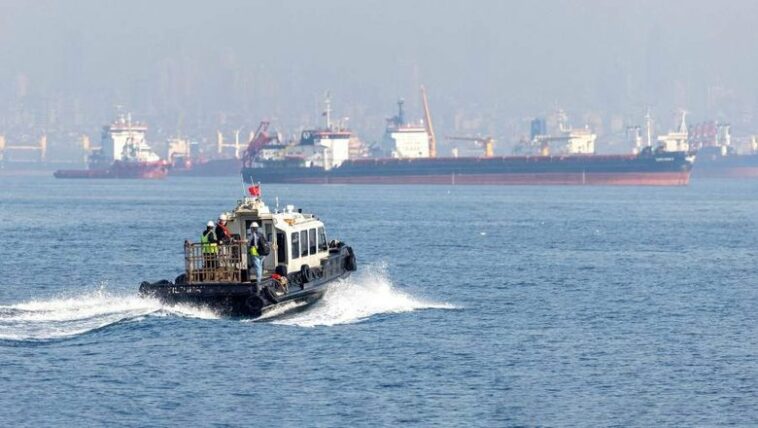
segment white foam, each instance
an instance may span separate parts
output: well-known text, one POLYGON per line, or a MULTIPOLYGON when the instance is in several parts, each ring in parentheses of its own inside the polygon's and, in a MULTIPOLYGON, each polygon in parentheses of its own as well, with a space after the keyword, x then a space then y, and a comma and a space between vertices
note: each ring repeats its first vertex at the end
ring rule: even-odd
POLYGON ((321 300, 305 311, 278 319, 274 320, 274 324, 291 325, 304 327, 327 326, 355 323, 379 314, 408 312, 424 309, 457 309, 453 304, 428 301, 414 297, 407 293, 396 289, 387 275, 385 265, 371 266, 357 274, 330 286, 321 300))
POLYGON ((219 317, 209 309, 193 307, 188 305, 166 306, 155 299, 141 298, 136 295, 117 295, 109 293, 102 287, 97 291, 71 297, 65 297, 42 300, 34 300, 7 306, 0 306, 0 340, 48 340, 75 336, 122 322, 140 320, 147 316, 161 316, 172 315, 206 319, 219 317))
POLYGON ((294 310, 307 304, 306 302, 286 302, 275 308, 267 312, 261 316, 251 321, 265 321, 274 318, 278 317, 286 313, 294 310))
MULTIPOLYGON (((185 305, 166 305, 153 298, 141 298, 134 294, 121 295, 108 292, 104 286, 97 291, 72 296, 30 301, 4 306, 0 304, 0 340, 24 341, 33 340, 48 340, 72 337, 123 322, 137 322, 147 317, 166 316, 207 319, 218 319, 218 315, 208 308, 185 305)), ((456 309, 454 305, 423 300, 395 288, 383 265, 369 267, 347 279, 331 285, 321 300, 304 311, 287 314, 297 308, 299 304, 285 304, 256 320, 271 321, 276 324, 309 327, 356 323, 379 314, 408 312, 424 309, 456 309)))

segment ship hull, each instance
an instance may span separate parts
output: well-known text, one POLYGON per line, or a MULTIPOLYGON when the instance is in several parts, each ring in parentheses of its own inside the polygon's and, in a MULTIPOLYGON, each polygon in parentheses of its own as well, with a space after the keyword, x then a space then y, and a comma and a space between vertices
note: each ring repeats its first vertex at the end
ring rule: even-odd
POLYGON ((532 174, 524 173, 459 174, 439 175, 358 176, 354 177, 329 177, 306 179, 294 178, 290 181, 282 182, 320 184, 426 184, 449 185, 638 185, 661 186, 680 186, 687 185, 689 180, 689 173, 682 172, 672 173, 536 173, 532 174))
POLYGON ((216 177, 237 176, 240 172, 243 163, 238 159, 233 158, 231 159, 216 159, 203 162, 193 162, 189 167, 183 168, 171 168, 168 173, 170 176, 187 177, 216 177))
POLYGON ((683 186, 689 183, 692 160, 683 153, 668 153, 648 156, 618 155, 601 156, 521 157, 426 159, 385 159, 350 161, 337 168, 328 171, 318 168, 275 167, 263 168, 243 168, 243 178, 248 182, 332 184, 396 184, 495 185, 618 185, 683 186))
POLYGON ((96 168, 77 170, 58 170, 53 173, 54 177, 64 179, 161 179, 166 177, 167 169, 164 162, 124 162, 116 161, 108 168, 96 168))
POLYGON ((712 155, 698 155, 698 162, 696 166, 693 170, 693 176, 697 178, 758 178, 758 154, 752 154, 748 155, 730 155, 722 156, 712 155))

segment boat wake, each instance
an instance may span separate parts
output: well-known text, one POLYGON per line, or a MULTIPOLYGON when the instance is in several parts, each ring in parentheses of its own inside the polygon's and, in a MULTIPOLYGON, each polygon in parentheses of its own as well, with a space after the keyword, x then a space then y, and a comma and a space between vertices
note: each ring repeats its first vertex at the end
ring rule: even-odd
POLYGON ((142 298, 136 295, 115 295, 101 289, 90 293, 71 297, 42 300, 35 300, 6 306, 0 304, 0 341, 45 341, 73 337, 121 323, 140 320, 148 316, 177 316, 195 318, 218 318, 210 309, 183 305, 167 306, 154 299, 142 298))
MULTIPOLYGON (((159 317, 174 316, 187 318, 216 319, 221 317, 208 308, 185 305, 166 305, 156 299, 142 298, 136 295, 117 295, 102 288, 96 291, 78 295, 41 300, 35 300, 9 305, 0 305, 0 341, 19 342, 44 342, 75 337, 120 324, 139 321, 147 317, 159 317)), ((266 321, 274 324, 307 327, 357 323, 380 314, 408 312, 425 309, 457 309, 454 305, 423 300, 395 288, 387 275, 385 266, 371 266, 345 280, 340 281, 330 286, 321 300, 313 305, 302 310, 295 304, 282 306, 254 321, 266 321)))
POLYGON ((306 310, 273 318, 281 313, 267 315, 270 321, 275 324, 305 327, 328 326, 356 323, 380 314, 410 312, 425 309, 458 309, 454 305, 447 303, 440 303, 419 299, 405 292, 396 289, 389 278, 385 266, 369 266, 368 268, 346 279, 331 285, 322 299, 306 310))

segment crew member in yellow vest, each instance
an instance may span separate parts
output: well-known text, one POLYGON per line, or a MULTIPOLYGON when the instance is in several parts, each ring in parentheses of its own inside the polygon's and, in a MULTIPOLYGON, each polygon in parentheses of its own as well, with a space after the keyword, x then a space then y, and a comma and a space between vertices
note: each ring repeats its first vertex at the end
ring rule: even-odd
POLYGON ((206 275, 206 279, 210 279, 212 276, 212 271, 218 267, 218 241, 214 229, 215 225, 213 221, 208 221, 206 229, 202 234, 200 239, 203 257, 204 267, 207 270, 206 275))
POLYGON ((250 227, 249 232, 248 250, 250 263, 248 264, 249 268, 251 264, 254 266, 256 274, 256 287, 259 287, 262 278, 263 270, 263 262, 268 252, 268 244, 264 236, 260 231, 258 222, 253 222, 250 227))

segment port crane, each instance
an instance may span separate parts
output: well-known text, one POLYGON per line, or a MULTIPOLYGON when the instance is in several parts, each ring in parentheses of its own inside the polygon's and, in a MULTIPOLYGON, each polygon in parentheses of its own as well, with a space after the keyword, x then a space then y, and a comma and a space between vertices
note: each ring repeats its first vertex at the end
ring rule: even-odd
POLYGON ((494 156, 494 144, 495 140, 491 137, 481 137, 459 136, 447 136, 446 139, 453 141, 471 141, 480 146, 484 148, 484 158, 490 158, 494 156))
POLYGON ((25 151, 38 152, 38 162, 45 162, 47 159, 47 151, 48 147, 47 136, 43 134, 39 139, 37 145, 10 145, 6 144, 5 136, 0 136, 0 155, 7 160, 11 159, 10 153, 14 151, 25 151))
POLYGON ((257 155, 263 147, 271 141, 277 139, 277 136, 269 136, 268 131, 270 123, 269 121, 261 121, 242 157, 243 167, 251 167, 257 155))
POLYGON ((234 132, 234 143, 225 143, 224 138, 222 131, 217 130, 217 140, 216 144, 217 148, 217 152, 219 155, 223 154, 225 148, 234 148, 235 158, 239 158, 240 151, 241 147, 240 142, 240 129, 236 129, 234 132))
POLYGON ((421 84, 420 90, 424 113, 424 122, 429 138, 429 157, 434 159, 437 155, 436 146, 436 137, 434 131, 433 125, 426 92, 425 87, 421 84))

